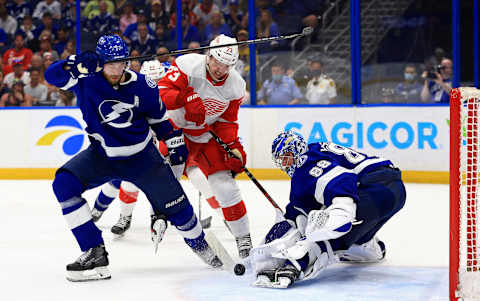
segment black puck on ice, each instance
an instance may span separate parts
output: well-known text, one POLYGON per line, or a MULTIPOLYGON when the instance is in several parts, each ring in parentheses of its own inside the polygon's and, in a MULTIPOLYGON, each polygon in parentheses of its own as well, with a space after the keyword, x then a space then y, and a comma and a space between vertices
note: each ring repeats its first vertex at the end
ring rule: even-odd
POLYGON ((234 271, 235 275, 240 276, 244 274, 245 272, 245 266, 243 264, 239 263, 234 266, 234 271))

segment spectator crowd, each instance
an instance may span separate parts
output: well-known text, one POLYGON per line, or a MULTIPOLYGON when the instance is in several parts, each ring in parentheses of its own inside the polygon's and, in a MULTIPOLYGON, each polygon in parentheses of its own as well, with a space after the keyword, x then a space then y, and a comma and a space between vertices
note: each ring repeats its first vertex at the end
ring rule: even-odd
MULTIPOLYGON (((75 0, 43 0, 39 1, 9 0, 0 0, 0 107, 11 106, 71 106, 77 104, 73 93, 59 89, 48 84, 43 77, 44 70, 54 61, 76 53, 75 44, 76 9, 75 0)), ((118 33, 129 45, 132 56, 169 53, 169 49, 177 49, 177 0, 91 0, 81 2, 82 51, 91 48, 87 41, 95 41, 101 35, 108 33, 118 33)), ((318 54, 310 55, 303 66, 288 66, 288 61, 281 58, 270 60, 270 54, 290 51, 293 46, 289 40, 257 44, 257 65, 265 63, 264 59, 268 60, 265 76, 261 76, 257 88, 258 104, 338 104, 335 81, 327 75, 322 59, 318 54)), ((234 37, 239 41, 248 40, 248 0, 182 0, 182 16, 181 20, 182 48, 196 48, 207 44, 220 33, 234 37)), ((256 38, 263 38, 299 32, 306 26, 312 26, 315 32, 306 41, 296 44, 296 48, 303 47, 302 43, 316 43, 319 35, 319 19, 329 1, 323 0, 256 0, 256 38)), ((389 93, 397 99, 438 102, 448 102, 448 94, 451 83, 452 63, 443 55, 438 62, 434 62, 432 72, 419 73, 414 65, 406 65, 405 70, 405 80, 389 93)), ((240 59, 235 67, 249 83, 249 46, 239 46, 240 59)), ((139 72, 142 62, 132 60, 130 68, 139 72)), ((157 58, 160 62, 173 61, 174 57, 166 55, 157 58)))

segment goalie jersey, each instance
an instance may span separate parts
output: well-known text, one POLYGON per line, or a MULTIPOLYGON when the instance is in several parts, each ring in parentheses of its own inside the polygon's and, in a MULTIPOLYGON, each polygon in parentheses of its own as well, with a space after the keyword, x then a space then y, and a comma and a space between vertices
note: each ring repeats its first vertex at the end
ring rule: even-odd
POLYGON ((140 152, 151 142, 153 136, 149 126, 168 120, 166 116, 166 109, 159 97, 157 84, 149 78, 143 75, 127 69, 125 72, 126 80, 117 87, 112 86, 103 76, 101 72, 93 74, 93 76, 75 79, 68 72, 63 69, 64 59, 54 63, 44 74, 48 82, 62 89, 73 91, 77 97, 77 102, 87 126, 86 131, 92 143, 100 145, 107 157, 120 158, 130 156, 140 152))
POLYGON ((357 186, 360 177, 365 174, 382 166, 387 166, 392 165, 391 161, 374 156, 370 156, 342 146, 329 142, 325 143, 314 143, 308 145, 308 150, 301 158, 291 179, 291 184, 290 201, 286 208, 285 218, 295 220, 298 215, 302 214, 306 216, 312 210, 317 210, 331 205, 334 197, 350 197, 357 203, 359 199, 357 186))

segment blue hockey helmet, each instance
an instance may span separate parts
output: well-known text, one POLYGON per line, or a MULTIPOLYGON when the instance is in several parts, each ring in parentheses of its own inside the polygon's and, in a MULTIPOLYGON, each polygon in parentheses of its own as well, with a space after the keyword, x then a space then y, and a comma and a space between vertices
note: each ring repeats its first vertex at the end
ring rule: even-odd
POLYGON ((274 140, 272 144, 272 157, 274 165, 278 167, 292 177, 295 169, 303 164, 303 160, 301 160, 302 155, 307 152, 307 145, 303 137, 297 134, 292 131, 286 131, 279 134, 274 140), (289 162, 290 157, 294 161, 289 162), (287 155, 288 152, 292 155, 287 155))
POLYGON ((116 35, 105 35, 100 37, 97 43, 96 49, 96 53, 103 59, 105 63, 112 60, 129 57, 129 52, 128 47, 124 40, 120 36, 116 35))

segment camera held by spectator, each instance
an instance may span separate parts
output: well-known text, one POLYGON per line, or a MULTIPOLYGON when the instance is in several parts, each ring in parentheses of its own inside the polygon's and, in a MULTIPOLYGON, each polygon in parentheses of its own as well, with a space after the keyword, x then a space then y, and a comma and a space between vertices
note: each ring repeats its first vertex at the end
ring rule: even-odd
POLYGON ((437 77, 436 73, 440 74, 442 70, 446 68, 446 67, 442 65, 438 65, 428 70, 426 70, 426 77, 427 79, 431 79, 433 80, 437 79, 437 77))

